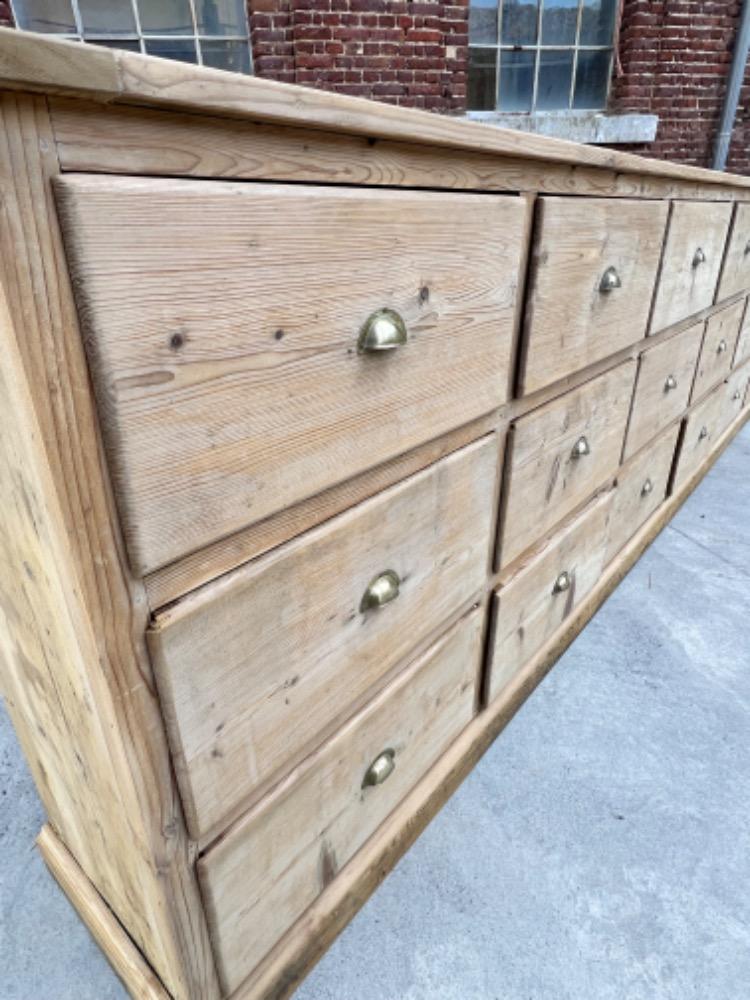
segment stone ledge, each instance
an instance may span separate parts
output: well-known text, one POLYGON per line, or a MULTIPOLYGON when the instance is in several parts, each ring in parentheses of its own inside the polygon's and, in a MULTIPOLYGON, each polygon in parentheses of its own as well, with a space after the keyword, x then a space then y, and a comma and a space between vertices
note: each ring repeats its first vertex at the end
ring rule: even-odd
POLYGON ((588 144, 628 144, 650 142, 655 139, 659 119, 657 115, 643 114, 607 114, 603 112, 577 111, 539 112, 532 114, 517 114, 487 111, 483 112, 474 111, 465 113, 468 120, 480 121, 489 125, 588 144))

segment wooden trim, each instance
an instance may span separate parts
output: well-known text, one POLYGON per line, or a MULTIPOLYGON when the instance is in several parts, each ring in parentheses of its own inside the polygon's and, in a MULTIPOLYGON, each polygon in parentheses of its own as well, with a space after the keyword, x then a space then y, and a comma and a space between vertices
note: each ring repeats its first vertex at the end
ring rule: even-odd
MULTIPOLYGON (((89 97, 100 101, 194 110, 215 115, 356 134, 379 139, 402 140, 453 149, 467 149, 499 155, 598 168, 641 176, 667 177, 679 180, 727 185, 729 176, 715 171, 646 159, 632 154, 533 135, 357 98, 124 52, 88 46, 73 46, 67 41, 9 29, 0 29, 0 85, 10 88, 89 97)), ((734 175, 729 183, 735 189, 750 189, 750 178, 734 175)))
POLYGON ((715 450, 679 491, 667 500, 618 554, 592 593, 496 700, 468 726, 461 736, 384 823, 379 830, 233 995, 231 1000, 282 1000, 290 996, 340 933, 466 777, 497 736, 689 496, 749 418, 750 410, 742 413, 718 441, 715 450))
POLYGON ((42 827, 37 839, 37 845, 47 866, 107 958, 113 969, 134 1000, 170 1000, 169 995, 127 933, 49 824, 42 827))

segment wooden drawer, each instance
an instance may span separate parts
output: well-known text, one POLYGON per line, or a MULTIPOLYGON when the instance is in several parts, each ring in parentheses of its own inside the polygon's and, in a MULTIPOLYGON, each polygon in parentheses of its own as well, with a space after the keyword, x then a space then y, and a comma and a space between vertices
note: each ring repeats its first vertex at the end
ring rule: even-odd
POLYGON ((731 368, 745 306, 744 299, 711 316, 706 323, 706 328, 696 373, 692 396, 693 402, 699 399, 715 384, 727 376, 731 368))
POLYGON ((369 705, 234 828, 200 860, 198 865, 216 957, 224 989, 232 992, 270 948, 317 897, 472 719, 482 644, 482 611, 470 614, 403 673, 369 705), (394 770, 381 785, 368 786, 366 776, 373 763, 382 754, 393 755, 394 770))
POLYGON ((727 298, 739 292, 750 290, 750 204, 738 202, 735 206, 731 234, 728 244, 718 292, 717 301, 727 298))
POLYGON ((681 428, 678 422, 622 467, 618 473, 607 531, 606 563, 610 562, 638 529, 658 508, 666 497, 677 444, 681 428))
POLYGON ((537 215, 521 366, 520 391, 528 394, 619 351, 645 336, 666 225, 668 207, 666 202, 540 197, 537 202, 537 215), (617 287, 602 289, 610 273, 617 287))
POLYGON ((750 358, 750 308, 747 307, 747 298, 745 301, 746 305, 733 361, 733 365, 737 367, 750 358))
POLYGON ((613 476, 619 464, 633 388, 635 361, 628 361, 519 419, 510 429, 499 564, 505 567, 577 507, 613 476), (579 444, 589 453, 577 455, 579 444))
POLYGON ((488 691, 488 700, 494 699, 553 634, 565 619, 596 584, 603 570, 606 536, 606 525, 612 494, 608 493, 600 498, 553 537, 541 551, 535 553, 494 595, 488 691))
POLYGON ((101 410, 116 492, 132 562, 137 571, 149 571, 494 409, 508 398, 510 354, 527 208, 525 199, 509 196, 65 175, 57 184, 58 200, 101 410), (361 352, 359 338, 369 317, 385 308, 397 311, 405 322, 408 341, 395 349, 361 352))
POLYGON ((691 410, 686 419, 674 478, 673 489, 679 489, 702 464, 714 449, 717 440, 741 411, 750 372, 750 367, 746 365, 732 373, 728 381, 723 382, 691 410))
POLYGON ((289 767, 324 738, 417 643, 427 638, 482 587, 489 563, 499 444, 494 433, 197 592, 159 615, 148 637, 190 832, 200 839, 220 824, 281 768, 289 767), (386 575, 395 572, 400 580, 396 597, 379 607, 363 608, 364 596, 373 580, 380 579, 384 600, 392 596, 386 575))
POLYGON ((640 358, 637 378, 624 455, 630 457, 669 424, 681 415, 688 403, 690 397, 705 324, 699 323, 675 337, 643 352, 640 358))
POLYGON ((727 381, 724 416, 724 428, 728 427, 736 418, 744 408, 746 404, 748 389, 748 383, 750 383, 750 364, 746 363, 730 375, 727 381))
POLYGON ((677 201, 673 203, 652 318, 651 332, 657 332, 708 307, 713 304, 732 211, 731 203, 677 201))

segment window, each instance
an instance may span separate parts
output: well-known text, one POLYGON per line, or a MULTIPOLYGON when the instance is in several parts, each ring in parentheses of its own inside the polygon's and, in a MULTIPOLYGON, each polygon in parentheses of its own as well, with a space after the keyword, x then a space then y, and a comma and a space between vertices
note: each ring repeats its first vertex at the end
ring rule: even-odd
POLYGON ((251 67, 247 17, 244 0, 11 0, 17 25, 22 29, 53 34, 62 37, 239 72, 250 73, 251 67))
POLYGON ((606 105, 611 69, 617 0, 471 0, 469 11, 469 45, 468 108, 473 111, 494 111, 523 113, 563 110, 602 110, 606 105))

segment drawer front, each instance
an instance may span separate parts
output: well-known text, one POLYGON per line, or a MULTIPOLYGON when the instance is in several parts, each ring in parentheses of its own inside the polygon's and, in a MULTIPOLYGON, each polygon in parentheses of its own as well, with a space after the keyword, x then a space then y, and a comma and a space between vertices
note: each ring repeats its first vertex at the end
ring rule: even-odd
POLYGON ((635 361, 628 361, 519 419, 509 432, 509 439, 506 495, 504 500, 499 565, 506 566, 603 485, 615 472, 619 464, 633 389, 635 361))
POLYGON ((607 519, 612 493, 601 498, 553 537, 542 551, 532 557, 494 596, 488 698, 494 699, 554 633, 578 604, 592 589, 600 578, 604 563, 607 519))
POLYGON ((726 419, 727 407, 727 384, 721 383, 701 402, 691 410, 686 419, 675 472, 673 488, 678 489, 684 485, 703 463, 713 450, 717 439, 721 436, 728 423, 726 419))
POLYGON ((746 305, 737 345, 733 362, 734 366, 737 367, 750 358, 750 308, 747 307, 747 300, 745 300, 746 305))
POLYGON ((699 400, 711 387, 726 377, 730 370, 738 339, 740 326, 746 304, 742 300, 712 315, 707 321, 705 334, 696 373, 692 396, 693 401, 699 400))
POLYGON ((280 769, 291 766, 330 732, 411 650, 482 587, 489 563, 498 452, 497 435, 489 436, 218 581, 159 616, 148 637, 190 831, 198 839, 221 823, 280 769))
POLYGON ((57 194, 131 560, 138 571, 149 571, 493 410, 507 399, 513 326, 527 204, 521 197, 267 184, 66 176, 57 182, 57 194), (366 321, 384 309, 396 311, 370 326, 366 321))
POLYGON ((618 474, 608 525, 606 563, 610 562, 633 535, 658 508, 666 496, 681 427, 679 423, 665 432, 650 445, 622 467, 618 474))
POLYGON ((750 379, 750 364, 745 364, 731 374, 727 381, 724 412, 723 419, 725 428, 731 424, 745 407, 750 379))
POLYGON ((700 323, 663 343, 642 353, 640 359, 632 410, 626 440, 625 457, 630 457, 669 424, 680 416, 689 402, 704 331, 705 323, 700 323))
POLYGON ((475 611, 461 622, 312 757, 197 863, 216 955, 223 986, 229 992, 236 988, 264 955, 324 889, 472 719, 481 651, 482 611, 475 611), (368 786, 368 771, 380 757, 381 774, 388 770, 390 756, 395 767, 383 783, 368 786))
POLYGON ((750 204, 735 204, 734 217, 719 287, 718 301, 743 291, 750 290, 750 204))
POLYGON ((669 208, 665 202, 542 197, 537 202, 537 215, 521 368, 521 391, 528 394, 619 351, 645 336, 669 208))
POLYGON ((692 315, 713 304, 733 207, 728 203, 683 202, 673 203, 650 330, 655 333, 692 315))

